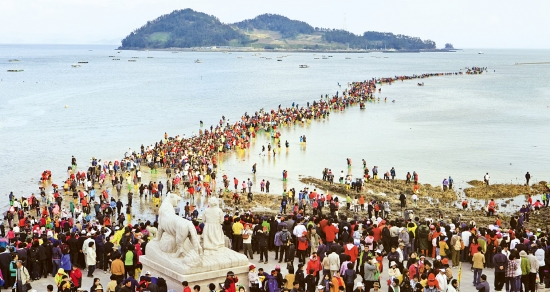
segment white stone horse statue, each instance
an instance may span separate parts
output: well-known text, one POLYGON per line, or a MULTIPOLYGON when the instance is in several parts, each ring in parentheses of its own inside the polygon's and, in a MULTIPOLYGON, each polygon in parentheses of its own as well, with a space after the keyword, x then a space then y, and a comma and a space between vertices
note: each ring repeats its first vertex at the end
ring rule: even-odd
POLYGON ((161 244, 160 246, 163 252, 173 254, 170 256, 181 257, 191 256, 191 252, 195 257, 203 254, 203 250, 200 244, 200 239, 192 222, 176 215, 174 208, 178 204, 181 199, 177 194, 169 193, 162 203, 159 209, 158 228, 157 239, 161 244))

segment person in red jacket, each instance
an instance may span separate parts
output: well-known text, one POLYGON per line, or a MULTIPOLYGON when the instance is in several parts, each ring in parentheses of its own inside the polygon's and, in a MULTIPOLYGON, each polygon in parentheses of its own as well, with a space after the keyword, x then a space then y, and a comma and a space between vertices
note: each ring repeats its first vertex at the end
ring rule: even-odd
POLYGON ((357 246, 356 247, 353 243, 353 239, 350 239, 346 245, 344 247, 344 252, 345 254, 350 256, 350 261, 355 265, 356 260, 358 255, 358 251, 357 246))
POLYGON ((72 269, 70 273, 70 277, 73 284, 74 284, 75 288, 80 288, 81 286, 82 273, 80 269, 74 265, 73 265, 72 269))
POLYGON ((236 287, 235 283, 239 282, 238 281, 238 277, 234 275, 235 274, 231 271, 230 270, 227 274, 226 281, 225 279, 224 286, 225 292, 236 292, 236 287))
POLYGON ((339 230, 338 229, 333 223, 331 218, 326 226, 323 231, 325 232, 326 242, 327 246, 332 246, 330 245, 334 244, 334 241, 339 230))
POLYGON ((182 284, 183 288, 183 292, 191 292, 191 287, 190 289, 188 281, 183 281, 182 284))
POLYGON ((314 283, 319 283, 319 272, 321 269, 321 263, 318 257, 316 252, 313 252, 307 265, 307 271, 314 270, 313 275, 316 279, 316 282, 314 283))
POLYGON ((304 231, 301 237, 297 237, 297 246, 299 262, 303 264, 305 263, 305 260, 308 246, 307 231, 304 231))

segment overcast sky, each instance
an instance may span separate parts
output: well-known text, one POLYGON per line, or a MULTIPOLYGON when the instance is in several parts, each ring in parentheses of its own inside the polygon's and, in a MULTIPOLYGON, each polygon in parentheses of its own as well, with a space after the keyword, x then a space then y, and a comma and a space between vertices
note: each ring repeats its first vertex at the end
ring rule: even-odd
POLYGON ((253 17, 265 13, 273 13, 304 21, 314 26, 330 28, 344 28, 358 34, 368 30, 402 34, 434 40, 440 48, 448 41, 458 48, 540 48, 550 49, 550 0, 527 1, 495 0, 395 0, 391 1, 351 0, 292 0, 256 1, 230 0, 0 0, 0 44, 120 44, 121 39, 148 21, 177 9, 189 8, 216 16, 223 22, 230 23, 253 17))

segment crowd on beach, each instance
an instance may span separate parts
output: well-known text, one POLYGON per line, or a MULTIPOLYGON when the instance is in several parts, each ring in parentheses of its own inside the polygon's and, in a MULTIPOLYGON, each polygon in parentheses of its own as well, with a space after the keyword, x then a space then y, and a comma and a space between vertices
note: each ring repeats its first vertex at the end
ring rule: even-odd
MULTIPOLYGON (((120 161, 102 161, 93 157, 86 169, 79 168, 76 158, 72 156, 65 181, 59 185, 52 183, 50 170, 43 172, 38 194, 22 197, 9 194, 10 205, 0 229, 0 272, 6 289, 14 287, 16 291, 27 291, 31 282, 51 276, 58 291, 77 291, 85 276, 95 279, 90 291, 167 291, 166 281, 141 270, 139 257, 145 254, 147 243, 156 237, 157 220, 136 220, 132 211, 133 199, 144 199, 155 213, 167 192, 175 192, 185 196, 210 196, 216 189, 218 153, 248 148, 251 140, 261 131, 268 132, 274 140, 272 151, 281 146, 279 127, 326 118, 333 110, 341 110, 373 99, 379 85, 402 80, 461 74, 454 72, 374 79, 351 83, 348 89, 302 106, 246 113, 232 125, 223 116, 219 124, 190 137, 169 137, 167 133, 161 141, 137 151, 128 150, 120 161), (146 169, 155 175, 159 170, 166 174, 167 181, 144 181, 142 172, 146 169), (103 287, 93 274, 102 271, 111 274, 111 281, 103 287)), ((233 292, 242 284, 255 292, 278 292, 282 290, 331 292, 348 291, 377 291, 386 286, 392 291, 455 291, 459 284, 458 274, 453 270, 463 263, 474 272, 473 285, 479 290, 490 292, 491 286, 498 291, 535 291, 537 280, 550 288, 550 247, 547 230, 528 230, 525 226, 528 220, 513 217, 509 223, 502 223, 497 216, 493 225, 477 226, 474 219, 466 222, 459 215, 454 218, 422 218, 422 210, 408 207, 407 199, 403 198, 400 205, 406 212, 389 212, 399 207, 368 198, 359 184, 357 202, 346 200, 346 206, 339 206, 338 197, 304 189, 297 192, 292 188, 282 193, 281 202, 285 200, 291 208, 281 208, 279 215, 256 214, 251 211, 227 212, 223 226, 224 234, 230 239, 232 248, 247 255, 252 263, 259 256, 260 263, 267 264, 269 253, 286 266, 285 277, 280 266, 271 271, 264 271, 252 264, 248 278, 236 283, 229 274, 224 289, 233 292), (496 282, 490 285, 485 274, 491 268, 496 282), (387 259, 390 265, 383 267, 383 259, 387 259)), ((192 221, 199 235, 204 227, 191 203, 180 214, 192 221)), ((221 174, 221 195, 230 191, 231 182, 227 174, 221 174)), ((527 201, 522 216, 535 208, 546 208, 527 201)), ((252 193, 253 186, 247 181, 241 181, 243 193, 252 193)), ((406 176, 413 186, 418 182, 418 174, 414 173, 406 176)), ((486 68, 469 68, 467 74, 481 74, 486 68)), ((383 176, 388 180, 395 178, 394 169, 383 176)), ((376 168, 372 170, 372 179, 379 179, 376 168)), ((259 187, 269 189, 269 180, 259 187)), ((188 282, 183 292, 192 291, 188 282)), ((347 183, 340 178, 338 183, 347 183)))

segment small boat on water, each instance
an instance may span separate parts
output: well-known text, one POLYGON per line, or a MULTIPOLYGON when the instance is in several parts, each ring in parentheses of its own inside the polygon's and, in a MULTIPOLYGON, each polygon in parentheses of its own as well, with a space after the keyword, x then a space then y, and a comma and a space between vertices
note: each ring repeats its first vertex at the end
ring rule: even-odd
POLYGON ((140 57, 133 57, 131 58, 136 58, 136 59, 140 57))
POLYGON ((112 58, 116 56, 107 56, 111 58, 112 58))
POLYGON ((277 59, 277 61, 284 61, 281 59, 277 59))
POLYGON ((478 54, 485 54, 481 51, 479 51, 478 54))
POLYGON ((71 66, 74 68, 78 68, 82 66, 78 64, 72 64, 71 66))
POLYGON ((240 56, 236 58, 241 59, 242 59, 242 56, 240 56))
POLYGON ((326 57, 322 57, 322 59, 329 59, 326 57))
POLYGON ((309 68, 309 66, 307 65, 299 65, 299 68, 309 68))
POLYGON ((146 58, 155 58, 153 56, 149 56, 146 58))
POLYGON ((127 61, 129 62, 136 62, 138 60, 131 59, 129 60, 127 61))
POLYGON ((20 62, 20 60, 16 59, 10 59, 9 62, 20 62))
POLYGON ((121 60, 118 58, 114 58, 111 60, 121 60))
POLYGON ((87 61, 80 61, 77 63, 82 64, 86 64, 89 62, 87 61))
POLYGON ((271 60, 273 58, 264 58, 267 60, 271 60))
POLYGON ((345 59, 351 59, 351 57, 345 57, 345 59))
POLYGON ((315 58, 313 59, 321 59, 317 57, 315 58))
POLYGON ((198 63, 203 63, 203 60, 197 59, 193 62, 198 63))
POLYGON ((25 70, 21 69, 8 69, 7 72, 22 72, 25 70))

